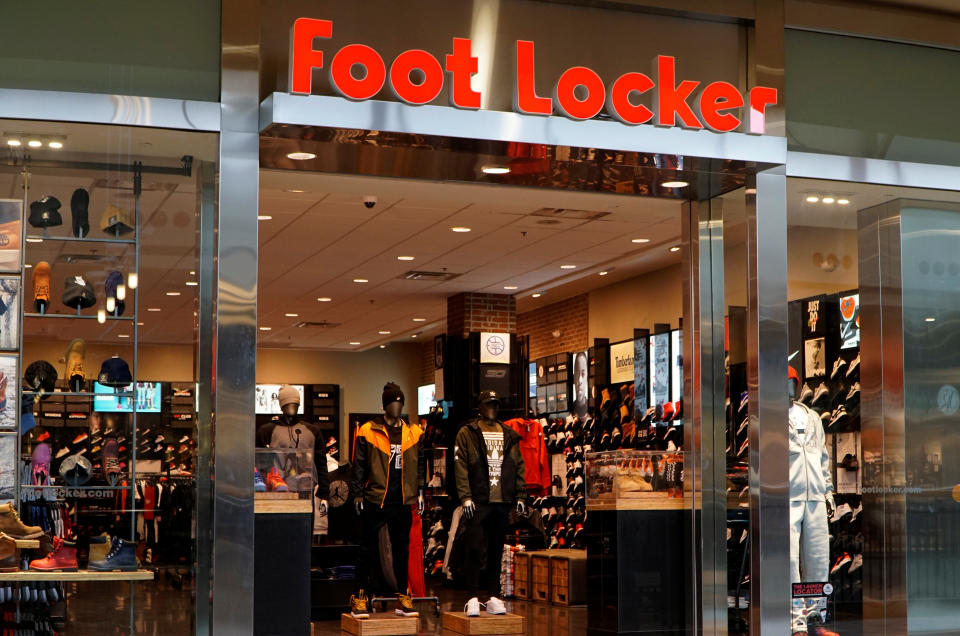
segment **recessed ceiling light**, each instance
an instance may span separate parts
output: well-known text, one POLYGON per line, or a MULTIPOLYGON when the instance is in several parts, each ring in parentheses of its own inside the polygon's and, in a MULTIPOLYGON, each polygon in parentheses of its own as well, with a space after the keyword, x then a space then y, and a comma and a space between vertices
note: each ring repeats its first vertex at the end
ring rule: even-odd
POLYGON ((297 313, 284 313, 285 317, 299 317, 299 314, 297 313))
POLYGON ((348 343, 348 344, 352 346, 357 346, 361 344, 360 342, 356 341, 352 341, 348 343))
POLYGON ((168 296, 180 296, 181 294, 181 292, 175 291, 170 291, 166 292, 167 297, 168 296))
POLYGON ((418 334, 417 335, 416 333, 411 335, 411 338, 417 338, 418 334))
POLYGON ((25 264, 24 266, 25 268, 29 268, 33 267, 32 264, 25 264))
POLYGON ((266 221, 271 220, 273 219, 272 215, 258 215, 258 221, 266 221))
POLYGON ((506 174, 510 173, 511 169, 509 167, 501 165, 488 165, 482 167, 482 173, 490 175, 499 175, 506 174))
POLYGON ((933 317, 928 317, 924 320, 927 322, 935 322, 937 318, 933 317))
POLYGON ((452 231, 458 233, 466 233, 471 231, 471 228, 463 226, 455 226, 450 228, 452 231))
POLYGON ((193 270, 190 270, 189 273, 189 275, 193 276, 197 273, 193 270))
POLYGON ((682 188, 687 186, 690 184, 686 181, 678 180, 667 181, 662 183, 661 186, 667 188, 682 188))
POLYGON ((42 141, 34 139, 28 141, 28 146, 32 148, 38 148, 43 146, 42 141))
POLYGON ((635 238, 631 240, 632 243, 639 244, 649 243, 651 239, 645 238, 635 238))
POLYGON ((198 282, 196 281, 186 281, 185 284, 187 286, 198 286, 198 282))
POLYGON ((822 202, 822 203, 827 204, 832 204, 836 201, 834 197, 828 197, 830 196, 826 197, 823 197, 822 202))
POLYGON ((518 286, 514 285, 507 285, 502 288, 505 290, 517 290, 518 288, 518 286))
POLYGON ((418 317, 416 317, 411 319, 415 322, 425 322, 426 320, 426 318, 418 317))
POLYGON ((49 141, 48 143, 48 147, 52 149, 62 149, 63 147, 63 143, 59 141, 49 141))
POLYGON ((355 283, 365 283, 369 282, 368 279, 360 278, 357 278, 353 279, 354 284, 355 283))
POLYGON ((291 152, 286 155, 289 159, 298 161, 314 159, 317 156, 313 153, 307 152, 291 152))
POLYGON ((756 188, 752 187, 749 187, 745 189, 745 194, 752 195, 750 194, 755 195, 757 192, 756 188))
POLYGON ((328 297, 318 297, 317 300, 319 302, 331 302, 332 300, 332 298, 328 297))
POLYGON ((535 293, 530 297, 535 298, 539 298, 543 295, 540 293, 535 293))
POLYGON ((144 323, 142 322, 137 322, 137 325, 140 326, 144 326, 144 323))
POLYGON ((381 330, 377 332, 381 335, 387 335, 391 334, 391 331, 387 330, 381 330))
POLYGON ((605 270, 605 271, 598 272, 600 276, 605 276, 609 274, 609 272, 605 270))
POLYGON ((411 261, 415 260, 415 256, 397 256, 397 260, 404 261, 411 261))
POLYGON ((305 191, 301 189, 286 189, 283 191, 290 193, 304 193, 305 191))
POLYGON ((20 140, 18 139, 8 139, 7 141, 7 145, 13 147, 18 147, 22 145, 20 140))
POLYGON ((576 265, 570 264, 564 264, 566 265, 561 265, 560 268, 566 270, 571 270, 576 268, 576 265))
POLYGON ((379 346, 380 349, 385 349, 386 347, 386 345, 384 344, 382 344, 380 345, 379 346))
POLYGON ((259 327, 260 332, 261 331, 270 331, 273 329, 270 327, 266 326, 263 326, 259 327))
POLYGON ((40 238, 26 238, 26 242, 31 243, 42 243, 44 239, 40 238))
POLYGON ((671 252, 676 252, 680 251, 681 247, 679 246, 673 246, 669 248, 670 253, 671 252))
POLYGON ((811 203, 815 203, 819 202, 819 197, 815 195, 810 195, 805 198, 806 202, 811 203))
POLYGON ((161 308, 157 308, 153 307, 151 308, 147 308, 147 311, 150 312, 159 312, 163 310, 161 308))
POLYGON ((132 337, 128 334, 118 334, 118 337, 121 338, 129 338, 132 337))
POLYGON ((842 205, 847 205, 850 203, 849 199, 844 198, 841 198, 837 199, 837 204, 842 205))

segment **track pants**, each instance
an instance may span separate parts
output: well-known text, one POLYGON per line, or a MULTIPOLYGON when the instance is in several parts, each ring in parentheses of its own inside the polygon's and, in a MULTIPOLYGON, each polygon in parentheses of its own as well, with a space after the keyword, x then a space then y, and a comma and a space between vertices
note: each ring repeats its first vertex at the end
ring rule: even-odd
POLYGON ((478 565, 467 569, 466 582, 470 595, 480 598, 484 589, 489 596, 497 597, 501 595, 500 575, 503 549, 505 538, 509 525, 509 516, 513 505, 505 503, 494 503, 482 504, 478 503, 476 513, 472 520, 461 519, 461 523, 468 523, 464 538, 466 549, 466 563, 478 565), (479 563, 485 563, 484 575, 482 578, 479 563))
MULTIPOLYGON (((829 578, 829 532, 825 501, 790 501, 790 540, 791 582, 827 582, 829 578)), ((793 631, 806 631, 806 624, 804 609, 794 605, 791 623, 793 631)))
POLYGON ((358 587, 372 592, 385 591, 378 589, 384 587, 381 564, 379 534, 382 527, 386 525, 390 540, 392 559, 392 567, 397 586, 393 592, 407 593, 409 558, 409 544, 412 519, 411 506, 402 504, 388 504, 381 508, 375 504, 365 501, 362 516, 362 532, 361 557, 357 574, 358 587))

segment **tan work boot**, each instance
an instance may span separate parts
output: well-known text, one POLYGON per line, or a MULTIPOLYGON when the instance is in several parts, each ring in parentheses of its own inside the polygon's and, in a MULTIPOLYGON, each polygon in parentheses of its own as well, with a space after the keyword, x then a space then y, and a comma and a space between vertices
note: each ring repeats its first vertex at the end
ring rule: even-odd
POLYGON ((27 526, 20 519, 16 510, 12 504, 9 503, 0 505, 0 532, 1 532, 15 539, 39 539, 44 533, 42 528, 35 526, 27 526))
POLYGON ((19 571, 19 557, 15 539, 5 534, 0 533, 0 572, 6 573, 19 571))

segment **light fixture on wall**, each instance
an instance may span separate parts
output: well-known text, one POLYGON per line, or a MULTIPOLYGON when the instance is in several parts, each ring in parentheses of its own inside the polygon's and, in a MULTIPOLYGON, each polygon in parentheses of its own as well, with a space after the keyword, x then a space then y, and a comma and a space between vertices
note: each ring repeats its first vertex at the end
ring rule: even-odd
POLYGON ((66 143, 67 137, 63 135, 39 134, 24 132, 4 132, 7 147, 16 148, 26 146, 33 149, 38 149, 45 146, 52 150, 60 150, 64 148, 66 143))
POLYGON ((286 154, 287 158, 297 161, 310 160, 315 158, 316 156, 314 153, 299 151, 297 152, 293 152, 286 154))

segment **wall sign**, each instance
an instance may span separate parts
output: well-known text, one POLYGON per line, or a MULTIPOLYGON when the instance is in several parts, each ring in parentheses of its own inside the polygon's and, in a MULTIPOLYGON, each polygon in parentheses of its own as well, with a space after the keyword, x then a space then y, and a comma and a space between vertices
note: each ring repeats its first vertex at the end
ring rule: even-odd
POLYGON ((481 332, 480 337, 480 363, 493 363, 510 364, 510 335, 506 333, 499 333, 481 332))
POLYGON ((615 384, 625 382, 629 382, 633 383, 635 379, 634 367, 635 353, 633 340, 621 343, 610 345, 610 383, 615 384))
MULTIPOLYGON (((761 134, 765 133, 765 109, 777 103, 777 89, 757 85, 745 97, 732 83, 719 81, 701 86, 701 82, 688 79, 677 80, 675 57, 657 55, 651 73, 629 72, 607 82, 591 69, 583 66, 572 66, 555 78, 552 96, 537 95, 535 87, 535 43, 519 39, 515 44, 514 111, 527 115, 549 116, 556 113, 575 120, 591 119, 605 109, 610 116, 627 125, 651 124, 728 132, 739 129, 744 123, 740 114, 744 108, 749 109, 744 133, 761 134), (652 98, 651 108, 636 102, 636 97, 648 93, 652 98)), ((333 88, 343 97, 358 101, 374 98, 386 87, 400 100, 413 105, 427 104, 439 96, 447 85, 451 106, 475 110, 481 108, 482 94, 471 87, 471 77, 478 72, 479 58, 472 55, 472 41, 468 38, 453 38, 450 52, 442 61, 427 51, 416 49, 404 50, 388 64, 374 48, 364 44, 347 44, 326 59, 322 50, 314 48, 317 40, 330 39, 333 34, 333 21, 301 17, 292 26, 289 76, 291 93, 309 95, 312 90, 312 74, 315 69, 327 69, 333 88)))

